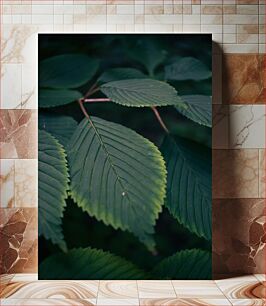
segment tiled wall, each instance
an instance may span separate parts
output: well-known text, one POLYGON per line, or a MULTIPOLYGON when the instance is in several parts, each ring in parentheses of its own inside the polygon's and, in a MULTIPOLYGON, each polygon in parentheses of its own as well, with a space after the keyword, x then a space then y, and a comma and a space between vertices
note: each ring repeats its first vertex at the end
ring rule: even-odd
POLYGON ((0 259, 1 273, 32 272, 37 271, 37 156, 37 122, 36 75, 37 33, 44 32, 172 32, 213 33, 213 149, 213 266, 215 274, 252 273, 265 273, 266 242, 265 229, 266 222, 265 187, 265 99, 264 95, 265 7, 265 0, 79 0, 60 0, 54 1, 38 0, 1 0, 1 100, 0 123, 1 189, 0 208, 0 238, 1 242, 0 259))

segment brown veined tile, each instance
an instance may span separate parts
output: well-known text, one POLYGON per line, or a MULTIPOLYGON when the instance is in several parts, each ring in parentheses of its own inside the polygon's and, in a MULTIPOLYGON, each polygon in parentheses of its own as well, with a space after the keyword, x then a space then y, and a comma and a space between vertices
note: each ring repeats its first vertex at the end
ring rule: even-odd
POLYGON ((237 149, 235 150, 213 150, 213 175, 212 179, 213 189, 213 198, 258 198, 259 176, 258 170, 259 156, 258 149, 237 149))
POLYGON ((266 208, 264 199, 223 199, 223 200, 213 200, 213 217, 212 221, 213 235, 213 272, 215 277, 220 274, 231 275, 238 275, 254 273, 265 273, 266 264, 265 260, 266 256, 266 208))
POLYGON ((242 5, 249 4, 258 4, 259 2, 259 0, 236 0, 236 4, 244 4, 242 5))
POLYGON ((15 158, 28 159, 33 158, 31 159, 37 158, 37 110, 6 110, 2 109, 0 112, 0 158, 4 159, 15 158))
POLYGON ((138 298, 137 283, 136 281, 118 281, 112 280, 110 281, 100 281, 99 289, 98 294, 98 298, 103 299, 115 298, 117 299, 126 298, 130 299, 131 298, 138 298))
POLYGON ((266 288, 252 275, 248 275, 250 276, 245 276, 228 279, 221 280, 215 281, 217 285, 224 294, 228 299, 262 299, 266 298, 265 292, 266 288))
POLYGON ((46 299, 50 298, 69 299, 87 299, 96 298, 98 289, 98 281, 45 281, 21 282, 16 282, 12 280, 5 288, 2 293, 2 298, 23 299, 46 299))
POLYGON ((212 148, 215 149, 227 149, 229 145, 229 110, 228 105, 222 105, 214 104, 212 107, 212 128, 213 126, 212 133, 212 148))
POLYGON ((18 306, 56 306, 85 306, 89 306, 96 305, 96 299, 88 299, 84 300, 78 299, 72 300, 74 299, 60 299, 56 298, 58 299, 6 299, 2 301, 1 300, 1 305, 18 306))
POLYGON ((189 306, 187 305, 194 306, 198 306, 196 305, 203 306, 209 306, 207 305, 214 306, 227 306, 231 305, 226 298, 220 299, 211 299, 206 296, 206 298, 200 299, 162 299, 164 298, 158 299, 140 299, 140 306, 189 306))
POLYGON ((37 208, 25 208, 21 209, 11 208, 2 208, 0 211, 0 260, 1 264, 0 269, 0 273, 32 273, 37 272, 37 244, 38 240, 37 225, 37 208))
POLYGON ((254 306, 265 306, 266 304, 266 300, 262 299, 229 299, 229 300, 233 306, 237 305, 254 306))
POLYGON ((223 58, 223 104, 265 104, 264 91, 264 56, 257 54, 225 54, 223 58))

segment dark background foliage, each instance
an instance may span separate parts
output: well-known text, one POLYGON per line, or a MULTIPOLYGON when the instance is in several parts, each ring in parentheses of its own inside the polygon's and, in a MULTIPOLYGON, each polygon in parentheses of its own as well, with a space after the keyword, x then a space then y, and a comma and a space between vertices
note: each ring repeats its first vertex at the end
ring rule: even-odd
MULTIPOLYGON (((192 56, 199 59, 211 70, 211 35, 177 35, 171 34, 153 35, 129 34, 125 35, 115 34, 93 34, 57 35, 39 34, 39 61, 55 55, 71 53, 83 53, 100 60, 100 68, 93 80, 78 89, 84 94, 101 74, 109 68, 126 67, 136 68, 146 74, 147 72, 139 62, 134 59, 134 52, 140 55, 142 51, 139 43, 145 38, 165 54, 165 62, 156 68, 154 78, 163 79, 164 65, 171 62, 176 56, 192 56)), ((165 206, 155 227, 156 252, 152 254, 132 234, 118 230, 114 230, 111 226, 107 226, 82 211, 71 199, 67 199, 67 207, 64 213, 63 224, 64 236, 69 249, 76 247, 91 247, 104 250, 123 257, 143 268, 149 270, 162 259, 182 249, 200 248, 211 251, 211 242, 198 237, 182 226, 169 213, 165 206)), ((165 134, 150 108, 140 108, 124 107, 114 103, 96 103, 85 106, 89 114, 114 122, 119 123, 136 131, 153 142, 159 147, 165 134)), ((181 115, 172 107, 160 107, 159 111, 169 130, 174 134, 188 138, 205 145, 211 148, 211 129, 197 124, 181 115)), ((179 94, 186 95, 196 94, 211 95, 211 78, 203 81, 180 81, 168 82, 177 89, 179 94)), ((50 113, 70 116, 79 122, 84 118, 77 102, 75 102, 64 106, 48 109, 39 109, 40 114, 50 113)), ((39 241, 39 263, 60 249, 40 236, 39 241)))

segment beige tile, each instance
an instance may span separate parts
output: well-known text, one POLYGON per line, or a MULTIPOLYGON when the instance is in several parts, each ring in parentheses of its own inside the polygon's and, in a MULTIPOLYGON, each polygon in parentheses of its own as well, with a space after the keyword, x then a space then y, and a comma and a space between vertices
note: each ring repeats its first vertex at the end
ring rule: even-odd
POLYGON ((233 306, 237 305, 254 306, 265 306, 266 302, 266 300, 260 299, 231 299, 229 300, 233 306))
POLYGON ((259 179, 258 174, 258 165, 259 159, 258 149, 243 149, 239 150, 213 150, 213 198, 257 198, 258 196, 259 179))
POLYGON ((203 299, 168 299, 164 298, 154 299, 140 299, 140 306, 188 306, 186 305, 195 306, 197 305, 202 306, 227 306, 231 305, 228 300, 224 298, 222 299, 208 299, 207 297, 203 299))
POLYGON ((265 195, 266 179, 266 170, 265 157, 266 151, 265 149, 261 149, 260 151, 259 149, 259 197, 264 198, 265 198, 266 194, 265 195))
POLYGON ((26 160, 21 159, 19 160, 15 160, 15 207, 37 207, 37 190, 38 168, 38 161, 31 159, 26 160))
POLYGON ((230 129, 229 134, 230 148, 265 148, 265 105, 229 105, 229 123, 230 129))
POLYGON ((0 207, 6 208, 9 207, 14 207, 15 203, 15 173, 15 164, 14 160, 10 159, 12 160, 6 159, 8 160, 0 160, 0 191, 1 189, 0 196, 1 194, 0 201, 0 207))
POLYGON ((69 299, 4 299, 1 301, 1 305, 6 305, 13 306, 17 305, 24 306, 52 306, 56 305, 61 306, 74 306, 72 305, 79 306, 89 306, 96 305, 96 299, 92 299, 82 300, 77 299, 73 300, 69 299))
POLYGON ((139 298, 171 298, 176 297, 176 295, 172 284, 171 281, 137 281, 139 296, 139 298))
POLYGON ((202 14, 215 15, 219 15, 223 13, 222 5, 201 5, 201 12, 202 14))
POLYGON ((104 305, 102 306, 108 305, 106 306, 110 305, 119 306, 119 305, 124 306, 139 306, 139 300, 137 299, 103 299, 99 298, 101 299, 97 299, 97 305, 99 306, 104 305))
POLYGON ((206 281, 203 280, 199 281, 186 281, 188 282, 180 281, 172 281, 177 297, 186 299, 187 298, 205 298, 207 297, 211 299, 223 299, 224 297, 223 293, 221 291, 216 285, 214 281, 206 281))
POLYGON ((113 298, 118 299, 126 298, 129 299, 134 298, 138 298, 137 283, 136 281, 100 281, 98 296, 99 299, 109 299, 113 298))

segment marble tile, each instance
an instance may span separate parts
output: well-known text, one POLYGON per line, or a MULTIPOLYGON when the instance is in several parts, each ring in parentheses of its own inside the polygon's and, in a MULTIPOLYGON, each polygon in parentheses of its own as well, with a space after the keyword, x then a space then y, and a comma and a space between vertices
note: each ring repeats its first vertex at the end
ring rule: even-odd
POLYGON ((266 169, 265 158, 266 150, 262 149, 260 149, 259 152, 259 197, 264 198, 265 198, 266 177, 266 169))
POLYGON ((98 296, 99 299, 107 299, 111 298, 120 299, 125 298, 129 299, 134 298, 138 298, 137 283, 136 281, 100 281, 98 296))
POLYGON ((38 202, 37 201, 37 190, 38 168, 38 160, 28 159, 29 160, 23 159, 15 160, 15 207, 37 207, 38 202))
MULTIPOLYGON (((265 228, 266 220, 266 208, 264 199, 226 199, 222 200, 213 200, 213 241, 213 273, 230 275, 256 273, 265 273, 266 265, 265 259, 266 255, 266 238, 265 228)), ((254 276, 252 278, 254 282, 254 276)))
POLYGON ((266 274, 256 274, 254 275, 257 279, 258 280, 263 283, 266 282, 266 274))
POLYGON ((2 293, 2 298, 23 299, 85 299, 96 298, 98 289, 99 281, 43 281, 39 280, 34 282, 15 282, 11 281, 5 288, 2 293))
POLYGON ((213 150, 213 176, 212 180, 213 186, 213 198, 258 198, 259 180, 258 171, 259 153, 257 149, 241 149, 239 150, 213 150))
POLYGON ((61 306, 73 306, 73 305, 77 306, 81 305, 88 306, 96 305, 96 300, 94 299, 81 300, 77 299, 73 300, 69 299, 41 299, 4 299, 2 300, 1 301, 1 305, 6 305, 13 306, 17 305, 24 306, 52 306, 56 305, 61 306))
POLYGON ((230 148, 234 149, 237 148, 265 148, 265 105, 230 105, 229 110, 229 123, 230 129, 229 136, 230 148))
MULTIPOLYGON (((264 73, 263 56, 256 54, 225 54, 223 60, 223 103, 228 104, 254 104, 258 103, 263 104, 265 103, 264 96, 264 73)), ((237 49, 241 51, 241 48, 237 49)), ((240 51, 236 51, 236 53, 240 51)))
POLYGON ((101 306, 102 304, 103 306, 105 305, 120 306, 118 305, 125 306, 139 306, 139 301, 136 297, 136 299, 103 299, 99 298, 101 299, 97 299, 97 305, 101 306))
POLYGON ((1 108, 10 109, 17 108, 19 104, 20 106, 22 93, 21 68, 22 70, 21 64, 10 64, 2 63, 1 66, 1 108))
POLYGON ((207 297, 211 299, 223 299, 224 297, 223 293, 221 291, 216 285, 214 281, 205 281, 201 280, 199 281, 190 281, 186 282, 182 281, 172 281, 176 294, 178 298, 203 298, 207 297))
POLYGON ((7 209, 3 208, 0 211, 0 238, 1 242, 0 255, 0 260, 1 264, 0 269, 0 273, 32 273, 37 271, 37 242, 38 238, 37 227, 37 208, 26 208, 22 209, 12 208, 7 209))
MULTIPOLYGON (((9 283, 10 283, 14 276, 14 274, 0 274, 0 300, 2 297, 2 292, 9 283)), ((1 302, 0 304, 1 306, 1 302)))
POLYGON ((28 159, 37 157, 37 110, 6 110, 0 109, 0 158, 5 159, 15 158, 28 159))
POLYGON ((266 288, 264 287, 262 283, 258 282, 258 281, 254 276, 250 275, 251 276, 246 276, 223 280, 221 280, 215 281, 217 285, 221 290, 227 298, 234 299, 246 299, 244 298, 249 299, 247 298, 254 299, 259 299, 266 298, 265 291, 266 293, 266 288))
POLYGON ((254 306, 265 306, 266 302, 266 300, 262 299, 229 299, 229 300, 233 306, 237 305, 254 306))
POLYGON ((214 306, 227 306, 231 305, 228 300, 224 298, 222 299, 210 299, 206 298, 202 299, 167 299, 159 298, 157 299, 140 299, 140 306, 188 306, 186 305, 194 306, 198 306, 196 305, 203 306, 209 306, 207 305, 214 306))
POLYGON ((171 281, 159 281, 153 280, 155 281, 137 281, 139 296, 139 298, 171 298, 176 297, 176 295, 172 284, 171 281))
POLYGON ((212 124, 212 148, 215 149, 227 149, 229 144, 229 118, 228 105, 213 105, 212 108, 212 113, 213 117, 212 124))
POLYGON ((15 203, 15 164, 14 160, 10 160, 6 159, 8 160, 0 160, 0 191, 1 189, 0 196, 1 194, 0 201, 0 207, 14 207, 15 203))

